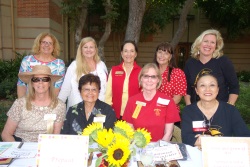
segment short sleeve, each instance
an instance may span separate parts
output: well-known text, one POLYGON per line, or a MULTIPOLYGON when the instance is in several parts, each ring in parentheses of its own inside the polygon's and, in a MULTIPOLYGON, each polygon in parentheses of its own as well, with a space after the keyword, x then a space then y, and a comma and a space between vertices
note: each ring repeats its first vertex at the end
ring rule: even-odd
POLYGON ((173 70, 171 76, 171 80, 173 80, 172 82, 174 86, 174 95, 180 95, 184 96, 186 95, 187 87, 186 77, 184 73, 181 69, 176 68, 176 69, 173 70))
POLYGON ((64 103, 60 100, 58 100, 58 104, 54 110, 55 110, 57 116, 56 117, 56 121, 54 122, 64 122, 66 113, 66 107, 65 103, 64 103))
POLYGON ((55 60, 54 64, 56 68, 52 71, 52 74, 57 75, 63 76, 61 79, 56 82, 55 83, 55 88, 61 88, 64 78, 65 74, 65 65, 64 61, 60 59, 56 59, 56 62, 55 60))
POLYGON ((8 112, 7 111, 7 116, 12 120, 16 122, 18 122, 22 119, 21 116, 21 112, 23 111, 25 104, 24 98, 19 99, 15 100, 15 101, 8 112))
POLYGON ((166 115, 165 123, 170 123, 179 122, 180 120, 180 118, 179 111, 178 111, 174 102, 172 99, 168 99, 170 100, 167 108, 166 111, 167 112, 166 115))

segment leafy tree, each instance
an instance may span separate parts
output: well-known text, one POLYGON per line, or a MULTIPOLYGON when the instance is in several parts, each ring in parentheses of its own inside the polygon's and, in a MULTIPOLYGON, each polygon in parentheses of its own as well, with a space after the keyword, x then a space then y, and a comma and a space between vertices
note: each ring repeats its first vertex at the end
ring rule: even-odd
POLYGON ((211 21, 214 26, 219 27, 224 27, 227 29, 227 33, 229 38, 234 38, 240 35, 245 31, 248 31, 250 28, 250 1, 248 0, 196 0, 197 3, 196 6, 202 8, 204 11, 207 18, 211 21))

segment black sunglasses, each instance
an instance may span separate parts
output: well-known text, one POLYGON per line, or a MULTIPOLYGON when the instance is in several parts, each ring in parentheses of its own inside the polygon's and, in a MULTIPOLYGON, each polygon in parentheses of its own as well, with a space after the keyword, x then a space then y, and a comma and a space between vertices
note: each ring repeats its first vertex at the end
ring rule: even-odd
POLYGON ((51 78, 49 77, 40 77, 42 78, 36 77, 34 77, 30 80, 33 82, 38 82, 42 81, 43 82, 47 82, 51 81, 51 78))

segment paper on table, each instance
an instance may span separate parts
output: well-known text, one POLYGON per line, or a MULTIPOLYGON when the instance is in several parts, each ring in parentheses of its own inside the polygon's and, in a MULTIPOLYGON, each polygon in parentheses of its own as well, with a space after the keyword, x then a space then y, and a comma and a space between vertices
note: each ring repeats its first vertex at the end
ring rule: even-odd
POLYGON ((0 155, 2 159, 3 158, 32 158, 36 156, 36 152, 35 152, 32 150, 27 149, 15 148, 10 148, 4 152, 0 155))

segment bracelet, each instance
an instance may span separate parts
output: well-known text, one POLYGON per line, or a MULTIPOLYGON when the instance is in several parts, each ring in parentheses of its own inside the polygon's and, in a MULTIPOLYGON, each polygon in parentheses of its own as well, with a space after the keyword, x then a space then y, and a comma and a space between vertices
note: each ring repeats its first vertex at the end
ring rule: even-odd
POLYGON ((227 103, 234 106, 236 105, 234 104, 233 103, 228 101, 227 103))

